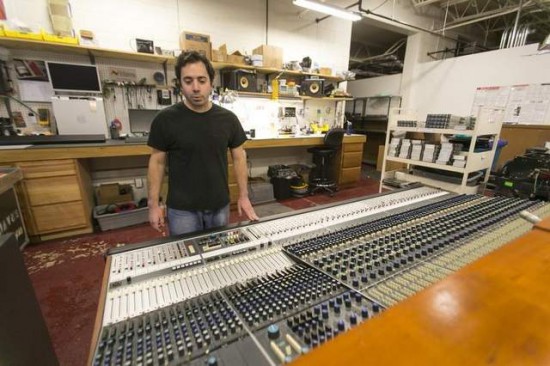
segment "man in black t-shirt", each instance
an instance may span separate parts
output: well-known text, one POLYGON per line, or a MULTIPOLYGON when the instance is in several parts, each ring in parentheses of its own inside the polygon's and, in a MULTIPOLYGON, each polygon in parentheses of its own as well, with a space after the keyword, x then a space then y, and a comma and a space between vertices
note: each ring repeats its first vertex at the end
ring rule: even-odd
POLYGON ((177 59, 176 72, 185 100, 160 111, 152 122, 148 144, 153 149, 149 162, 148 174, 149 192, 148 202, 149 208, 149 221, 153 228, 162 231, 164 226, 163 210, 159 205, 160 190, 165 170, 166 163, 168 163, 169 188, 167 201, 170 236, 227 225, 229 217, 229 199, 227 149, 231 152, 239 191, 238 206, 239 216, 243 211, 249 220, 258 219, 248 197, 247 184, 246 155, 242 145, 246 140, 246 136, 238 119, 232 112, 211 103, 210 97, 214 75, 214 70, 208 59, 196 52, 192 51, 183 53, 177 59))

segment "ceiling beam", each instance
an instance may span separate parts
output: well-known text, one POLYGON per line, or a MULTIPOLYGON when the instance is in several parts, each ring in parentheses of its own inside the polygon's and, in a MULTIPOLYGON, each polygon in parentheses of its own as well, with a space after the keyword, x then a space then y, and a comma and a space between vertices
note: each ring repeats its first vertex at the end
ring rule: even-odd
MULTIPOLYGON (((470 24, 478 22, 508 14, 518 11, 520 7, 518 6, 510 7, 499 9, 490 10, 485 12, 468 16, 461 17, 454 20, 450 22, 443 28, 436 30, 436 32, 441 32, 460 27, 470 24)), ((525 8, 530 7, 534 5, 533 1, 529 1, 522 6, 525 8)))

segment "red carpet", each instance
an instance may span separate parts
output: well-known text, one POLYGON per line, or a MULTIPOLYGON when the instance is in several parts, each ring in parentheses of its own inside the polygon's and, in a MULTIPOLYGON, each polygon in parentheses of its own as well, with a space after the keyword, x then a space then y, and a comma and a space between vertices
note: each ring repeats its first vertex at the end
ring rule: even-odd
MULTIPOLYGON (((119 245, 137 243, 162 236, 147 225, 147 224, 137 226, 81 236, 69 239, 59 240, 28 246, 24 251, 25 262, 28 270, 50 334, 55 351, 61 365, 77 366, 86 364, 95 320, 104 268, 103 255, 107 249, 119 245)), ((320 194, 303 198, 280 201, 280 203, 295 210, 378 193, 378 182, 373 180, 362 180, 357 186, 337 192, 334 197, 320 194)), ((232 212, 230 222, 241 221, 236 213, 232 212)))

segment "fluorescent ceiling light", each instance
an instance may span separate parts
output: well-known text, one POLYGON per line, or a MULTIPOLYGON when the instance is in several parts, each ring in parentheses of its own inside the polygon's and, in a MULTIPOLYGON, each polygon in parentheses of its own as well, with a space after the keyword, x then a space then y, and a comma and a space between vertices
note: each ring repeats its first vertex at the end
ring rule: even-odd
POLYGON ((361 19, 360 15, 332 5, 326 4, 311 0, 293 0, 294 5, 295 5, 326 14, 337 17, 353 21, 357 21, 361 19))

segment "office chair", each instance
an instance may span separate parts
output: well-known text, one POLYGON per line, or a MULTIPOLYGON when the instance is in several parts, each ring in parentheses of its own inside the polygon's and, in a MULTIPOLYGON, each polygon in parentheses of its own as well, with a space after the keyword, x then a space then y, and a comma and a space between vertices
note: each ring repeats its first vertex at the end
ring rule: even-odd
POLYGON ((341 128, 333 128, 326 133, 323 145, 312 147, 307 149, 308 152, 313 154, 312 158, 315 168, 309 183, 310 187, 310 194, 314 194, 317 190, 324 190, 332 197, 338 189, 333 172, 331 168, 333 160, 341 146, 345 130, 341 128))

